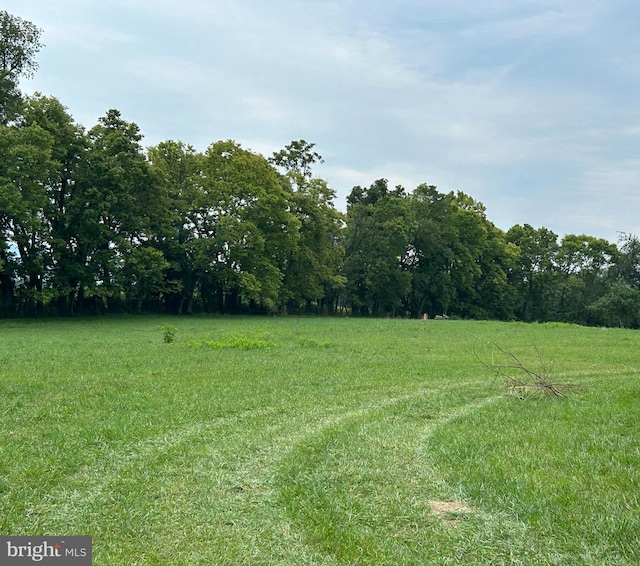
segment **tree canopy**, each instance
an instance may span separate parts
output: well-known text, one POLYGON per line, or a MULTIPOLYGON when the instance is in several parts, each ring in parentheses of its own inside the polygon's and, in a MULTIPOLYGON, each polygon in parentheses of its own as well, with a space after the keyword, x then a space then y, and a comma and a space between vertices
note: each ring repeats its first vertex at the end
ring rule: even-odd
POLYGON ((58 98, 41 95, 25 96, 18 90, 19 79, 37 70, 36 54, 41 47, 38 27, 0 10, 0 316, 65 315, 120 312, 317 313, 370 316, 451 317, 640 326, 640 243, 635 235, 623 234, 617 245, 592 236, 568 234, 561 238, 548 228, 517 224, 504 232, 489 220, 484 204, 461 191, 442 192, 427 182, 413 188, 391 187, 385 178, 350 189, 344 213, 336 208, 336 192, 313 169, 324 160, 310 141, 294 140, 268 158, 229 140, 213 141, 202 153, 184 141, 168 140, 144 149, 140 127, 111 108, 88 130, 76 122, 58 98))
POLYGON ((32 77, 39 65, 35 58, 37 53, 43 46, 40 40, 42 30, 27 20, 14 16, 3 10, 0 10, 0 123, 4 124, 17 115, 20 98, 20 94, 18 90, 18 84, 21 77, 32 77))

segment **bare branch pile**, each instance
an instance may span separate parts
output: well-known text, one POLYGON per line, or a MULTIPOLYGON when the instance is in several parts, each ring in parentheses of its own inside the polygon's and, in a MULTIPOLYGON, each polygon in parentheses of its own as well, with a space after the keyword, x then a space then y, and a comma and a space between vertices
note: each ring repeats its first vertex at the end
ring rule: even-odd
POLYGON ((521 399, 526 399, 536 396, 550 395, 556 397, 566 397, 561 384, 552 383, 539 352, 536 348, 541 368, 538 372, 527 367, 514 353, 505 350, 494 342, 491 346, 498 350, 502 358, 506 359, 506 363, 488 363, 476 356, 483 366, 492 371, 495 375, 503 380, 507 395, 517 397, 521 399))

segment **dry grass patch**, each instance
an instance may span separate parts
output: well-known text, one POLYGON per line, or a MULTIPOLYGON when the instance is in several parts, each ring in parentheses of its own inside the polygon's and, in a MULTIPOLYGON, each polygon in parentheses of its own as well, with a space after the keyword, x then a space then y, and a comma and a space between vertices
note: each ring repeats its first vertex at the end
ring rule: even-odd
POLYGON ((472 508, 464 504, 454 501, 431 500, 428 502, 431 510, 430 514, 442 520, 446 526, 457 527, 460 522, 465 519, 475 511, 472 508))

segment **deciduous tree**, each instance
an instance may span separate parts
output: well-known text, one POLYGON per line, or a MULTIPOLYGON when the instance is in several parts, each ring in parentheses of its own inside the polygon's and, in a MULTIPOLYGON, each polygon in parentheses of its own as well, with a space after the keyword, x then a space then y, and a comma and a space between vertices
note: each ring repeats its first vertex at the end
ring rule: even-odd
POLYGON ((518 306, 515 313, 522 321, 544 321, 553 319, 555 290, 558 279, 557 257, 559 248, 557 235, 550 230, 543 227, 536 229, 529 224, 512 226, 507 233, 507 240, 517 246, 519 251, 517 265, 510 274, 510 282, 518 292, 518 306))
POLYGON ((334 207, 335 193, 323 179, 315 178, 311 169, 312 164, 323 162, 322 156, 313 150, 314 144, 300 140, 292 142, 282 150, 274 154, 270 161, 282 172, 289 203, 289 209, 296 217, 299 223, 299 236, 296 246, 291 248, 283 269, 284 280, 281 296, 281 306, 284 311, 295 312, 319 310, 324 306, 330 311, 335 311, 337 298, 345 283, 345 277, 339 274, 343 257, 343 249, 340 239, 344 216, 334 207), (322 305, 329 298, 331 305, 322 305))
POLYGON ((171 312, 180 313, 192 313, 193 303, 197 280, 194 262, 194 240, 200 236, 196 229, 199 216, 198 207, 203 203, 202 186, 202 155, 191 146, 179 141, 168 140, 148 149, 147 153, 154 178, 164 202, 164 221, 156 236, 156 247, 161 250, 169 264, 166 274, 170 289, 166 293, 166 307, 171 312))
POLYGON ((42 46, 41 39, 42 30, 30 22, 21 18, 10 14, 4 10, 0 10, 0 124, 5 124, 16 117, 19 111, 21 96, 18 88, 18 84, 21 77, 31 77, 38 67, 35 57, 42 46))
POLYGON ((287 196, 277 173, 264 157, 243 148, 233 141, 220 141, 210 145, 204 155, 202 165, 202 190, 194 210, 193 227, 197 235, 193 242, 194 263, 205 307, 235 312, 242 308, 253 307, 272 309, 277 306, 282 285, 284 265, 291 249, 297 245, 299 222, 289 209, 287 196))
POLYGON ((411 288, 411 275, 406 266, 410 249, 411 235, 410 212, 404 190, 400 186, 389 192, 387 179, 378 179, 367 189, 355 186, 348 197, 347 222, 345 233, 345 258, 344 273, 347 279, 347 293, 354 312, 360 314, 371 314, 379 316, 386 314, 394 315, 405 303, 411 288))

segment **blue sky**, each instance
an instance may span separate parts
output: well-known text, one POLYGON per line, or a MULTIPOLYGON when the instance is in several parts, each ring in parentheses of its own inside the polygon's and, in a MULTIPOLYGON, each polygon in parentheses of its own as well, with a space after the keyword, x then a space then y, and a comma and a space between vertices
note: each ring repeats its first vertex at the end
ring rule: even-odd
POLYGON ((146 146, 177 138, 202 150, 219 139, 232 139, 267 156, 296 138, 314 142, 326 163, 315 170, 338 193, 337 206, 344 210, 346 196, 354 185, 367 186, 382 176, 411 190, 424 181, 444 191, 461 190, 486 204, 488 218, 504 230, 515 224, 543 225, 560 235, 584 233, 616 241, 619 232, 640 233, 640 4, 635 0, 393 0, 260 0, 4 0, 3 9, 43 27, 45 47, 38 56, 40 67, 35 77, 21 84, 25 92, 39 91, 60 98, 78 122, 90 128, 107 109, 115 108, 141 128, 146 146))

